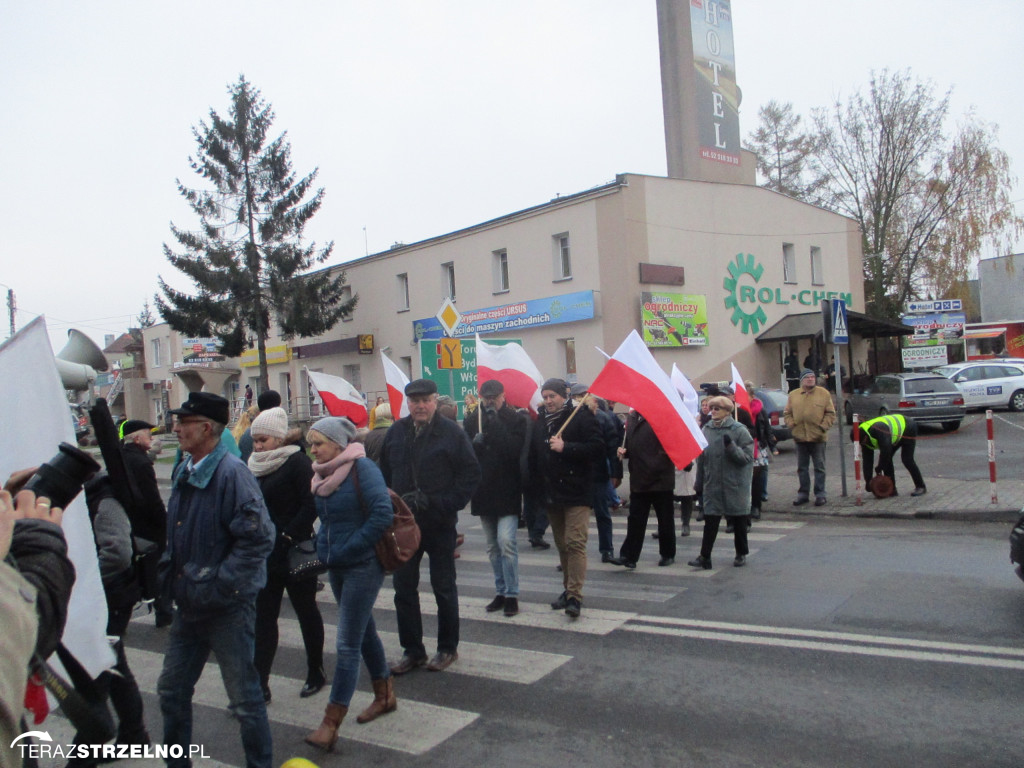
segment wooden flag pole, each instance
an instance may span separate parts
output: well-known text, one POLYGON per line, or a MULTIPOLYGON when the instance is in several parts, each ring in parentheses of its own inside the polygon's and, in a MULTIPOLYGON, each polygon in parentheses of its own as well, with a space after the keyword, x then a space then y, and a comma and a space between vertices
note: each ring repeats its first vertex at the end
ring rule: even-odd
POLYGON ((572 420, 576 414, 586 403, 590 396, 588 392, 576 407, 557 432, 553 437, 560 438, 562 433, 572 420))

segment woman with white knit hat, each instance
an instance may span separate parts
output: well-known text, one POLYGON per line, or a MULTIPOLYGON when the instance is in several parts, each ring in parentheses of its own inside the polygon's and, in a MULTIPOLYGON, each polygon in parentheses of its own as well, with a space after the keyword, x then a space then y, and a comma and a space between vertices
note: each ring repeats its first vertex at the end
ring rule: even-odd
POLYGON ((299 623, 307 658, 307 678, 299 694, 303 698, 319 692, 327 682, 323 668, 324 631, 322 618, 316 601, 317 579, 313 577, 295 583, 287 583, 287 553, 292 544, 312 540, 316 512, 310 487, 313 475, 312 463, 300 446, 301 430, 289 430, 287 413, 279 406, 262 411, 254 420, 251 427, 254 449, 247 463, 259 483, 271 518, 277 528, 277 542, 268 560, 267 583, 257 596, 254 661, 260 676, 265 700, 271 701, 269 679, 278 644, 278 620, 283 594, 286 589, 299 623))

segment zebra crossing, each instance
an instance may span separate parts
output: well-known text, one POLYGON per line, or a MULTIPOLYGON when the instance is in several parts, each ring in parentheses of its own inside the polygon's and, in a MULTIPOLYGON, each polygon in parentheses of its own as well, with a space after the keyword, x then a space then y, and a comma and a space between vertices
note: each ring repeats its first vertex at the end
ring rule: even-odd
MULTIPOLYGON (((457 566, 463 641, 459 644, 459 660, 442 674, 489 684, 536 685, 574 660, 572 655, 531 649, 522 632, 549 631, 601 637, 616 631, 634 631, 653 619, 638 612, 646 605, 664 604, 684 593, 693 579, 712 579, 722 571, 689 569, 684 561, 698 550, 703 524, 694 521, 691 537, 677 539, 677 565, 657 568, 657 542, 648 537, 639 567, 634 571, 602 563, 596 553, 597 527, 591 524, 583 617, 575 621, 547 605, 562 589, 561 575, 554 569, 559 560, 555 549, 536 551, 520 536, 520 613, 512 617, 483 610, 493 595, 493 578, 478 519, 465 516, 458 529, 466 535, 457 566), (508 645, 473 642, 473 627, 481 622, 516 629, 508 634, 508 645)), ((423 755, 475 723, 481 715, 477 712, 417 699, 411 691, 399 693, 399 710, 368 724, 356 724, 354 717, 345 719, 339 732, 343 741, 355 742, 410 755, 423 755)), ((314 727, 323 709, 324 693, 306 700, 298 697, 301 679, 273 674, 270 685, 275 697, 267 709, 272 726, 286 726, 298 732, 314 727)), ((238 731, 228 712, 226 694, 215 659, 211 659, 195 689, 196 718, 208 723, 222 716, 224 740, 235 743, 238 731)), ((143 692, 154 695, 163 660, 161 653, 132 646, 133 632, 127 633, 129 662, 143 692)), ((748 536, 754 556, 758 547, 777 542, 803 526, 803 522, 760 520, 748 536)), ((325 619, 325 653, 330 671, 336 639, 334 600, 329 587, 318 593, 325 619)), ((279 619, 279 648, 301 653, 303 646, 298 621, 290 618, 279 619)), ((393 594, 387 581, 374 606, 379 625, 393 625, 393 594)), ((288 755, 305 753, 299 732, 292 743, 275 743, 275 758, 281 763, 288 755)), ((396 632, 379 631, 388 658, 398 658, 402 651, 396 632)), ((426 577, 421 582, 421 610, 425 616, 437 615, 426 577)), ((70 742, 70 726, 58 716, 46 721, 57 741, 62 729, 70 742)), ((350 707, 358 712, 373 699, 365 685, 355 695, 350 707)), ((614 538, 617 546, 625 536, 625 518, 613 518, 614 538)), ((232 768, 215 760, 198 760, 197 765, 212 768, 232 768)), ((718 547, 730 547, 729 535, 720 535, 718 547)), ((135 619, 139 625, 153 621, 146 615, 135 619)), ((151 761, 137 761, 140 767, 152 768, 151 761)), ((119 763, 134 768, 133 760, 119 763)), ((657 530, 653 520, 647 532, 657 530)))

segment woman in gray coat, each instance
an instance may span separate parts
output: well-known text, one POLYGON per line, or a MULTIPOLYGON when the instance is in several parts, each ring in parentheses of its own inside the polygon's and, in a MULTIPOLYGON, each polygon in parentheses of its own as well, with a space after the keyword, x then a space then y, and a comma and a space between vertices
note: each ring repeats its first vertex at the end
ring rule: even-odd
POLYGON ((711 419, 702 430, 709 443, 699 461, 703 482, 703 508, 705 524, 700 555, 687 565, 705 569, 712 568, 711 554, 723 515, 735 526, 735 567, 743 566, 748 553, 747 536, 747 519, 750 513, 753 463, 753 440, 748 429, 733 418, 734 405, 728 397, 718 396, 709 399, 711 419))

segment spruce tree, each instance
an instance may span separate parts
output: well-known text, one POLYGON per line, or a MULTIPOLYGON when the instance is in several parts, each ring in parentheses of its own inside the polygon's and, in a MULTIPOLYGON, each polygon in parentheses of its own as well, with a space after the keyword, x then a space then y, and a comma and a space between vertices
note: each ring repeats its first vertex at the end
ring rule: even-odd
POLYGON ((318 169, 298 180, 292 168, 291 149, 286 132, 267 142, 275 116, 271 106, 244 76, 228 88, 231 104, 226 118, 211 109, 209 119, 192 128, 198 150, 188 163, 205 185, 197 190, 176 179, 179 192, 199 219, 199 228, 192 232, 171 224, 171 233, 182 250, 177 252, 164 243, 164 252, 170 263, 196 283, 196 295, 178 291, 158 279, 164 297, 154 297, 161 316, 175 330, 191 336, 217 337, 221 353, 233 358, 255 343, 259 358, 261 389, 269 388, 265 347, 273 318, 285 338, 314 336, 328 331, 356 306, 357 296, 343 301, 344 271, 331 275, 328 270, 306 273, 331 257, 333 241, 319 250, 315 243, 303 243, 303 229, 320 208, 325 190, 313 188, 318 169))

